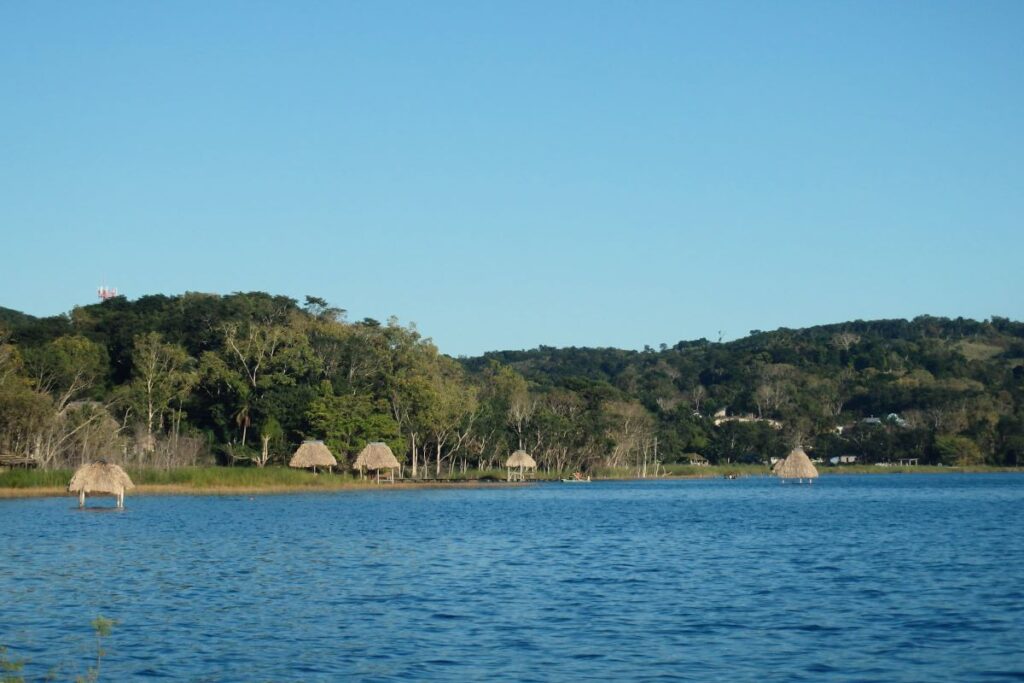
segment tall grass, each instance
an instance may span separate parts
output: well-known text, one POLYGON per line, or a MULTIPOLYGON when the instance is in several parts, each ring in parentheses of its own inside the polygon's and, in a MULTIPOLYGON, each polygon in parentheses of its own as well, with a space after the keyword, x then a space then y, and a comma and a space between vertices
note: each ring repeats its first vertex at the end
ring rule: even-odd
POLYGON ((20 468, 0 472, 0 488, 40 488, 67 487, 74 471, 61 469, 51 470, 33 470, 20 468))
POLYGON ((353 479, 347 474, 335 474, 328 472, 314 474, 309 471, 278 467, 257 468, 253 467, 217 467, 190 467, 167 470, 143 469, 132 468, 127 471, 137 485, 173 485, 200 488, 238 487, 242 488, 293 487, 328 488, 352 483, 353 479))
MULTIPOLYGON (((185 467, 168 470, 141 468, 128 468, 127 472, 137 486, 173 486, 200 489, 233 488, 273 488, 284 487, 333 488, 352 484, 354 480, 349 474, 313 473, 308 471, 277 467, 258 468, 242 467, 237 468, 209 466, 205 467, 185 467)), ((16 469, 0 473, 0 488, 65 488, 73 475, 73 470, 39 470, 16 469)))
MULTIPOLYGON (((768 474, 769 470, 766 466, 760 465, 735 464, 719 465, 697 466, 686 464, 667 464, 660 467, 658 477, 655 477, 653 467, 648 467, 647 478, 675 477, 712 478, 730 475, 735 476, 755 476, 768 474)), ((609 468, 605 467, 596 469, 595 476, 599 478, 632 479, 637 477, 637 467, 609 468)))

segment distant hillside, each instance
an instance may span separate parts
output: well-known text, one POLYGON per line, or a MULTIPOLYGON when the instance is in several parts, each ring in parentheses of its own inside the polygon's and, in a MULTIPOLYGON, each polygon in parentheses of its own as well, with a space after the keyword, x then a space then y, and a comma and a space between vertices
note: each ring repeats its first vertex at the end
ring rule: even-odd
POLYGON ((857 321, 799 329, 758 330, 733 342, 686 341, 658 350, 630 351, 608 348, 541 348, 525 351, 498 351, 462 361, 470 374, 481 375, 497 365, 513 369, 541 391, 571 390, 603 396, 605 401, 638 402, 658 421, 660 441, 675 452, 700 451, 720 460, 749 453, 783 452, 784 446, 771 433, 782 424, 783 442, 813 445, 823 457, 851 453, 868 462, 904 457, 937 462, 981 461, 983 455, 1003 463, 1017 463, 1024 455, 1024 324, 997 316, 987 321, 921 316, 912 320, 857 321))
POLYGON ((857 321, 798 329, 781 328, 770 332, 753 330, 749 336, 730 342, 716 343, 703 339, 682 342, 657 350, 648 347, 643 351, 585 347, 556 348, 544 346, 526 351, 496 351, 462 361, 469 370, 479 371, 492 361, 511 366, 532 381, 542 384, 557 384, 571 377, 617 384, 630 384, 638 377, 668 370, 677 385, 698 383, 710 388, 736 376, 739 367, 781 363, 810 372, 838 372, 845 369, 901 374, 919 369, 943 376, 970 374, 969 364, 975 363, 975 371, 986 365, 992 370, 1024 366, 1024 323, 994 316, 989 322, 921 316, 912 320, 857 321))
POLYGON ((0 452, 30 455, 51 466, 120 452, 147 463, 159 452, 165 461, 191 462, 203 451, 226 463, 259 458, 285 459, 304 438, 324 439, 335 453, 351 461, 367 441, 386 440, 404 463, 429 458, 434 476, 456 468, 494 469, 515 449, 525 448, 544 469, 642 468, 650 461, 688 463, 697 453, 713 462, 761 462, 801 444, 815 458, 854 458, 867 463, 915 459, 922 463, 1016 465, 1024 461, 1024 323, 998 317, 981 321, 920 316, 911 320, 854 321, 799 329, 758 330, 726 344, 701 339, 637 351, 608 348, 540 348, 452 360, 414 329, 372 320, 346 323, 343 311, 314 296, 299 301, 258 291, 222 296, 196 293, 178 296, 150 295, 131 301, 121 297, 43 319, 0 308, 0 319, 11 331, 6 353, 0 353, 0 452), (68 406, 90 411, 66 419, 68 406), (40 445, 53 444, 52 452, 39 454, 40 445))
POLYGON ((10 327, 14 327, 33 322, 36 318, 33 316, 11 309, 0 306, 0 324, 10 327))

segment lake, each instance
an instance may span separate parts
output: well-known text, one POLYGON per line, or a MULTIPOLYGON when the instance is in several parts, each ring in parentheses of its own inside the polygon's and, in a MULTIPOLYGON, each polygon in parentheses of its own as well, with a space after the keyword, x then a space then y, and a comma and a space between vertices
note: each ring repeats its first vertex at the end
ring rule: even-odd
MULTIPOLYGON (((96 648, 89 621, 101 614, 118 622, 104 647, 101 681, 149 678, 207 681, 458 680, 987 681, 1024 680, 1024 475, 828 475, 811 486, 782 485, 775 479, 539 484, 523 488, 444 489, 237 497, 128 497, 126 511, 77 511, 74 499, 0 500, 0 642, 26 660, 25 678, 37 681, 56 668, 58 681, 84 673, 96 648)), ((101 497, 89 505, 112 505, 101 497)))

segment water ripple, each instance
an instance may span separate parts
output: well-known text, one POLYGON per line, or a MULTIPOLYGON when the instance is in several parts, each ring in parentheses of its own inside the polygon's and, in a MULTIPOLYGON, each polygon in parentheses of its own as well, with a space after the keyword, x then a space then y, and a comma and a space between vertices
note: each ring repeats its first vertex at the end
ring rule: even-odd
POLYGON ((36 681, 58 666, 60 681, 84 673, 95 653, 88 623, 97 613, 118 620, 102 666, 111 680, 138 678, 213 681, 456 680, 821 681, 1024 680, 1018 638, 1024 627, 1024 549, 1024 477, 1012 475, 829 477, 810 487, 780 487, 773 480, 599 483, 581 486, 540 485, 527 489, 396 491, 265 497, 130 498, 124 513, 77 513, 62 499, 0 501, 0 611, 0 642, 27 660, 26 675, 36 681))

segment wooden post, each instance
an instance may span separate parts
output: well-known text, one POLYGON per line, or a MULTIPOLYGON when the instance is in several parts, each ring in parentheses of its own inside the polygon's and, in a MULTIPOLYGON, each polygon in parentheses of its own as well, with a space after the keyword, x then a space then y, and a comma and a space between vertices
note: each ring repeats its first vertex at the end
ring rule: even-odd
POLYGON ((82 489, 79 494, 79 506, 80 508, 84 508, 85 504, 85 499, 86 495, 84 489, 82 489))

